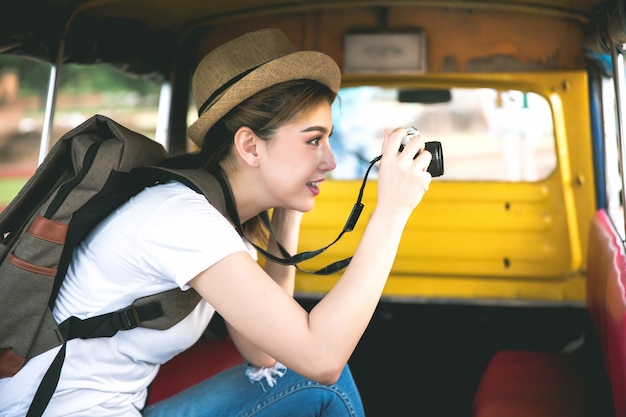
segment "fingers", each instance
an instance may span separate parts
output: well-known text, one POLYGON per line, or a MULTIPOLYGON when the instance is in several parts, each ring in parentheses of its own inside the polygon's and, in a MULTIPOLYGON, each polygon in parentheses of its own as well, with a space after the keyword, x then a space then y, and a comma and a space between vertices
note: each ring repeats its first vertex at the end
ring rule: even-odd
POLYGON ((387 154, 387 159, 397 159, 406 163, 412 162, 419 169, 426 172, 433 156, 429 152, 425 150, 425 141, 422 139, 419 131, 411 128, 398 127, 392 131, 385 131, 385 137, 383 143, 383 159, 387 154))
POLYGON ((385 134, 383 143, 382 154, 385 155, 394 154, 398 152, 401 146, 403 138, 407 137, 407 128, 400 127, 391 131, 385 130, 385 134))
POLYGON ((380 161, 378 182, 379 186, 379 204, 387 204, 397 207, 406 207, 412 210, 419 202, 429 187, 433 176, 427 170, 432 158, 431 154, 425 150, 425 142, 417 132, 408 139, 402 150, 400 146, 407 135, 407 128, 397 128, 391 131, 386 131, 383 143, 383 153, 380 161))

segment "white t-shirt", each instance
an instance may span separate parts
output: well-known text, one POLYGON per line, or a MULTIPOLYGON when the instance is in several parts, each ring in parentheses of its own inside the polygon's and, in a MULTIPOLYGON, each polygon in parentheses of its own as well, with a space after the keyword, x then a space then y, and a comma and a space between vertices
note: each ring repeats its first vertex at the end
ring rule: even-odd
MULTIPOLYGON (((243 241, 230 223, 201 195, 176 182, 145 189, 101 223, 77 250, 58 297, 53 314, 59 323, 71 315, 83 318, 114 311, 129 305, 137 298, 174 288, 189 289, 188 282, 198 274, 225 257, 235 252, 246 251, 256 260, 256 251, 243 241)), ((140 328, 119 332, 112 338, 75 339, 68 342, 66 356, 58 386, 46 411, 45 416, 139 416, 147 396, 147 388, 157 373, 159 366, 197 341, 215 311, 206 301, 202 300, 192 313, 172 328, 163 331, 140 328)), ((0 416, 24 416, 40 382, 59 348, 55 348, 32 359, 14 377, 0 379, 0 416)))

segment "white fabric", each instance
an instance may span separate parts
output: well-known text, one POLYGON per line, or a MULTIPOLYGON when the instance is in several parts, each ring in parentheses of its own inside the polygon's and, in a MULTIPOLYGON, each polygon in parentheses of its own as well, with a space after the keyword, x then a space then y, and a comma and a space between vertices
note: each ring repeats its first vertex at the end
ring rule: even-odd
MULTIPOLYGON (((83 318, 117 310, 130 304, 137 298, 177 287, 188 289, 188 282, 198 274, 225 257, 236 252, 247 251, 256 259, 255 251, 242 240, 229 222, 199 194, 178 183, 173 182, 144 190, 101 224, 78 249, 58 297, 54 314, 59 323, 71 314, 83 318)), ((45 416, 139 416, 147 395, 146 389, 158 371, 159 365, 192 345, 200 336, 215 310, 203 300, 189 316, 172 328, 162 331, 140 328, 119 332, 115 337, 83 340, 77 339, 68 342, 66 358, 57 389, 46 411, 45 416)), ((0 416, 24 416, 41 379, 59 348, 33 358, 15 377, 0 379, 0 416)))
MULTIPOLYGON (((276 362, 275 364, 270 367, 247 367, 245 374, 252 381, 258 382, 264 379, 269 387, 273 387, 276 383, 277 378, 283 376, 286 372, 287 368, 280 362, 276 362)), ((263 388, 265 392, 265 388, 263 387, 263 388)))

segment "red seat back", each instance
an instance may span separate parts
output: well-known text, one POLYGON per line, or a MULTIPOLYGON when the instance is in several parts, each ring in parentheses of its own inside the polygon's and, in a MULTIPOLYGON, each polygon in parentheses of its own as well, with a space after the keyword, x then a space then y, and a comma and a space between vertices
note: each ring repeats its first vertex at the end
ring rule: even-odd
POLYGON ((588 252, 587 283, 587 298, 588 308, 597 331, 612 389, 616 417, 626 417, 626 257, 622 241, 604 210, 599 210, 594 217, 590 230, 588 252))
POLYGON ((207 340, 202 338, 190 348, 176 356, 161 366, 160 370, 152 384, 148 404, 153 404, 169 397, 224 370, 243 363, 243 359, 229 336, 224 341, 218 340, 207 340))

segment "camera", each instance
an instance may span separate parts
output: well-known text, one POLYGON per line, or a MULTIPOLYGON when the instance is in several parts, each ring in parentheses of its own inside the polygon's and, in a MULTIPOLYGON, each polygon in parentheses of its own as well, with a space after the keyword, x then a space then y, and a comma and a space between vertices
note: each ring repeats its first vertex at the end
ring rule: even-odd
MULTIPOLYGON (((425 149, 431 153, 432 158, 427 170, 431 175, 433 177, 437 177, 443 175, 444 171, 444 166, 442 148, 441 142, 436 141, 425 142, 425 149)), ((400 148, 401 152, 404 148, 405 144, 414 137, 420 135, 419 131, 412 127, 406 127, 407 135, 403 139, 400 148)), ((419 155, 419 151, 414 157, 415 158, 419 155)))

